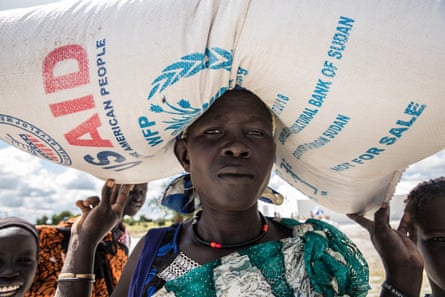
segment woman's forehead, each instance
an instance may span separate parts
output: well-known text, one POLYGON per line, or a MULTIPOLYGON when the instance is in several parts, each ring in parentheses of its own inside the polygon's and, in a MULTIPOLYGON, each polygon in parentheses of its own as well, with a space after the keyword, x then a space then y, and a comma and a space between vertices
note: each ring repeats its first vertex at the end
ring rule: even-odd
POLYGON ((218 99, 215 102, 210 108, 211 109, 223 105, 235 105, 233 106, 242 105, 248 105, 252 107, 252 108, 256 106, 265 110, 266 112, 267 108, 266 106, 261 100, 261 99, 254 94, 250 92, 242 90, 232 90, 225 93, 218 99))
POLYGON ((215 101, 213 105, 207 110, 199 120, 211 117, 221 119, 229 118, 233 118, 235 112, 239 112, 238 115, 244 115, 254 120, 264 120, 266 116, 267 118, 271 118, 270 112, 266 105, 257 97, 253 94, 246 91, 229 91, 221 97, 215 101))

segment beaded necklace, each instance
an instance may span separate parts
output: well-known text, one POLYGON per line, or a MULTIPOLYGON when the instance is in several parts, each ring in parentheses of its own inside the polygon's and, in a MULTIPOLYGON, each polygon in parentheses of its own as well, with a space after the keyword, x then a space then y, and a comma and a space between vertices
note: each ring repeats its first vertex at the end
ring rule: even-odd
POLYGON ((262 227, 260 233, 255 237, 249 240, 242 242, 238 243, 230 244, 219 243, 214 241, 208 241, 201 238, 197 231, 197 224, 201 216, 201 210, 194 217, 192 222, 192 226, 193 236, 196 241, 201 244, 212 248, 223 249, 230 249, 244 247, 252 244, 258 241, 263 238, 268 231, 269 227, 265 218, 259 211, 262 223, 262 227))

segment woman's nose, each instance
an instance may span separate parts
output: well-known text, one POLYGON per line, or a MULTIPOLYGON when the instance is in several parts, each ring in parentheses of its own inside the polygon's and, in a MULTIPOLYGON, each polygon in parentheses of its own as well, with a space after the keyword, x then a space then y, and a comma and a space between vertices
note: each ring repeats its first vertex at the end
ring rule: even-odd
POLYGON ((226 145, 223 150, 223 154, 226 156, 238 157, 245 158, 249 158, 251 154, 251 151, 249 147, 241 141, 237 140, 233 140, 229 141, 226 145))

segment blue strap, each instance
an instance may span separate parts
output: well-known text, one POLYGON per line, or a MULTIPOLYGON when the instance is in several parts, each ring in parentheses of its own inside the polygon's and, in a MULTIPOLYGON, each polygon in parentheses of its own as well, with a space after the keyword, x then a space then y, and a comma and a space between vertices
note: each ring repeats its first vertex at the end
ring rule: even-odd
POLYGON ((143 289, 146 277, 149 272, 153 262, 156 257, 160 244, 164 236, 171 228, 156 228, 150 229, 145 238, 145 242, 142 250, 139 256, 138 261, 131 280, 130 285, 128 297, 142 297, 143 289))

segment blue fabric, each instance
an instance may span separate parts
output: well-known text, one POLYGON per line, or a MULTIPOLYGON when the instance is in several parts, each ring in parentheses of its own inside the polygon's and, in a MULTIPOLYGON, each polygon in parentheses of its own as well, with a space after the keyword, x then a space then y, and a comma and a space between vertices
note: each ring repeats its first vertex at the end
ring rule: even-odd
POLYGON ((163 195, 161 202, 162 205, 183 214, 189 214, 195 212, 195 203, 193 195, 193 186, 191 180, 190 174, 187 173, 183 175, 174 179, 166 189, 163 195), (170 188, 172 187, 173 189, 177 186, 174 185, 179 185, 177 192, 172 192, 170 188))
POLYGON ((130 284, 129 292, 128 297, 140 297, 143 291, 143 286, 146 280, 146 278, 150 273, 150 269, 154 260, 156 257, 159 246, 165 234, 170 230, 176 228, 175 225, 167 228, 156 228, 149 231, 145 237, 145 242, 137 263, 137 265, 133 274, 130 284))

